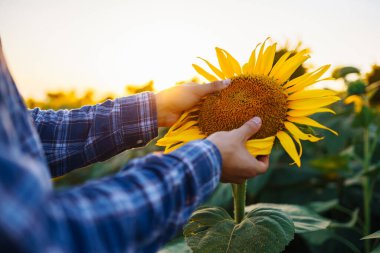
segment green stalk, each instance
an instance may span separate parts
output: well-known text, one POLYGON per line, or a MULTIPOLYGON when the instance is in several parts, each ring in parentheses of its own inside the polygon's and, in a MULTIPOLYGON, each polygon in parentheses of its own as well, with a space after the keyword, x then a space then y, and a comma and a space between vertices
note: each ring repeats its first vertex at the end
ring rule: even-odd
MULTIPOLYGON (((364 217, 363 236, 366 236, 370 234, 371 229, 370 224, 371 226, 371 211, 370 213, 371 199, 370 178, 367 176, 365 176, 362 181, 363 187, 363 196, 364 204, 363 202, 364 213, 364 217)), ((370 140, 369 137, 369 130, 367 126, 364 130, 364 136, 363 134, 364 142, 364 159, 363 168, 364 172, 368 172, 370 166, 371 156, 369 145, 370 140)), ((370 240, 366 240, 364 241, 365 245, 365 251, 366 253, 370 252, 370 240)))
POLYGON ((246 180, 241 184, 232 184, 233 191, 234 195, 234 219, 237 224, 241 222, 244 217, 245 213, 246 197, 246 180))

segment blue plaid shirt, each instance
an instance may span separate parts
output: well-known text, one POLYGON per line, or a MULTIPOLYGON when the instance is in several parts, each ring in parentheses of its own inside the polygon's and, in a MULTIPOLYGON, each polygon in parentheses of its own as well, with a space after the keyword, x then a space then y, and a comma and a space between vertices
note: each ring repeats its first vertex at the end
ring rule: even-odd
POLYGON ((192 142, 169 154, 153 154, 131 161, 116 175, 66 190, 56 191, 52 188, 50 177, 62 175, 74 169, 109 158, 126 149, 144 145, 157 135, 157 121, 154 93, 145 93, 118 99, 93 106, 87 106, 77 110, 45 111, 38 109, 27 111, 6 65, 0 44, 0 252, 155 252, 166 242, 177 233, 193 211, 217 186, 221 170, 221 159, 218 149, 208 140, 192 142))

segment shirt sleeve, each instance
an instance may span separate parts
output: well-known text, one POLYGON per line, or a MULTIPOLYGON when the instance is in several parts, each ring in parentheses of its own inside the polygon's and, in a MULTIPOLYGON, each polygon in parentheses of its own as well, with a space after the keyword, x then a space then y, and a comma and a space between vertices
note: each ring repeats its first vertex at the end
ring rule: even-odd
POLYGON ((0 249, 6 250, 34 252, 155 252, 166 242, 176 234, 196 207, 205 200, 216 187, 219 181, 221 170, 221 157, 217 148, 210 142, 205 140, 190 143, 169 154, 153 154, 131 161, 126 168, 116 175, 102 180, 89 182, 83 186, 59 192, 46 193, 33 177, 24 176, 28 173, 21 160, 13 160, 8 157, 1 158, 2 170, 12 167, 6 178, 0 177, 5 182, 0 184, 0 196, 2 201, 7 201, 7 205, 0 206, 0 249), (11 182, 12 177, 17 183, 11 182))
POLYGON ((79 109, 71 110, 42 110, 38 108, 29 111, 39 134, 52 176, 54 177, 62 175, 74 169, 82 167, 92 163, 105 160, 127 149, 146 145, 150 140, 156 137, 158 133, 157 126, 157 117, 155 95, 149 91, 135 95, 112 100, 108 100, 103 103, 92 106, 85 106, 79 109))

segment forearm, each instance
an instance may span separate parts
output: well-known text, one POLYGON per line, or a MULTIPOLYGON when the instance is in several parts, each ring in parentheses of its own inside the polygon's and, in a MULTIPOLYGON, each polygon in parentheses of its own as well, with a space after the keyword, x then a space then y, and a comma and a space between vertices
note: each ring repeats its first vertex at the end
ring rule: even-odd
POLYGON ((134 160, 122 171, 118 175, 99 181, 95 181, 78 188, 54 194, 47 199, 36 212, 36 226, 33 230, 43 234, 22 235, 24 245, 32 252, 46 251, 46 247, 52 247, 62 252, 155 252, 178 231, 187 220, 192 212, 215 188, 219 182, 221 167, 221 161, 219 151, 210 141, 198 141, 187 145, 170 154, 164 155, 150 155, 144 158, 134 160))
POLYGON ((53 176, 60 176, 74 169, 82 167, 92 163, 105 160, 125 150, 130 148, 143 146, 157 136, 157 112, 155 98, 153 93, 141 93, 137 95, 117 99, 113 101, 109 100, 101 104, 91 106, 87 106, 74 110, 58 110, 60 111, 34 109, 31 112, 35 125, 40 136, 51 171, 53 176))

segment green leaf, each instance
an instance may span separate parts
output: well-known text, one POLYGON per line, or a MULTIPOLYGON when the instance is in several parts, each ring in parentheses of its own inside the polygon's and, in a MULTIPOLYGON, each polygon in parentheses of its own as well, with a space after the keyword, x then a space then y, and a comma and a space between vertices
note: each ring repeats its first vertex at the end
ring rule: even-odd
POLYGON ((294 233, 294 227, 290 218, 280 210, 266 207, 257 207, 248 212, 240 224, 236 224, 229 214, 224 209, 217 207, 199 209, 194 212, 189 222, 184 228, 184 235, 187 243, 194 253, 213 253, 217 252, 234 253, 249 253, 260 252, 273 253, 283 251, 286 245, 293 239, 294 233))
POLYGON ((302 238, 304 238, 307 242, 309 244, 317 246, 324 244, 325 242, 333 237, 333 231, 329 230, 324 230, 326 231, 319 230, 321 231, 317 231, 305 233, 301 234, 302 238))
POLYGON ((362 176, 373 178, 377 178, 376 177, 380 172, 380 162, 377 163, 371 166, 368 170, 369 171, 364 172, 363 170, 362 176))
MULTIPOLYGON (((326 248, 322 246, 322 245, 331 240, 335 241, 335 243, 339 243, 343 245, 335 246, 340 248, 339 252, 349 252, 360 253, 360 250, 348 239, 335 233, 334 231, 330 230, 326 230, 324 231, 318 231, 307 233, 305 233, 301 235, 302 237, 307 243, 308 244, 319 248, 317 249, 321 249, 326 248)), ((336 252, 331 250, 327 252, 336 252)), ((324 252, 322 251, 316 251, 319 252, 324 252)))
POLYGON ((330 225, 331 221, 321 216, 317 213, 310 209, 309 208, 297 205, 277 204, 267 204, 262 203, 247 207, 246 211, 247 210, 253 210, 256 208, 270 208, 280 210, 285 213, 293 220, 296 233, 303 233, 320 230, 325 229, 330 225))
POLYGON ((354 67, 349 66, 347 67, 343 67, 337 68, 333 71, 332 76, 332 77, 337 78, 343 78, 347 76, 349 74, 354 74, 352 73, 360 74, 360 70, 359 69, 354 67))
POLYGON ((192 252, 190 248, 187 245, 183 237, 179 237, 181 238, 177 238, 171 241, 162 248, 158 253, 179 253, 177 252, 186 253, 190 253, 192 252))
POLYGON ((331 228, 350 228, 354 227, 357 222, 359 215, 359 209, 356 209, 352 211, 350 215, 351 215, 351 217, 349 221, 345 222, 332 222, 330 225, 331 228))
POLYGON ((380 253, 380 245, 379 245, 374 249, 369 253, 380 253))
POLYGON ((317 201, 309 203, 307 206, 308 207, 318 213, 322 213, 327 211, 330 210, 338 205, 338 199, 331 199, 333 200, 325 201, 317 201))
POLYGON ((374 233, 369 235, 362 238, 361 239, 361 240, 370 239, 379 239, 380 237, 380 230, 374 233))

